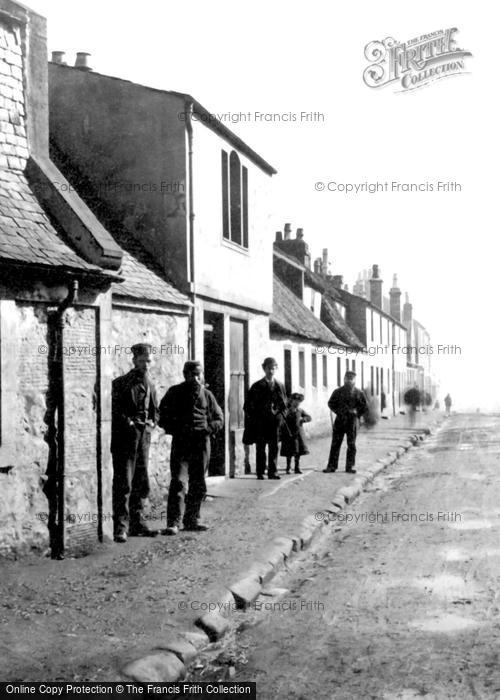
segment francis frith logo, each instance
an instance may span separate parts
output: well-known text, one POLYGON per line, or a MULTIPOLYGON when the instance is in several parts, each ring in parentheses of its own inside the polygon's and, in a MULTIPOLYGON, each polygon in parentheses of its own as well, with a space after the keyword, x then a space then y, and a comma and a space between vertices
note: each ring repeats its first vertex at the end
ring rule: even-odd
POLYGON ((362 79, 369 88, 379 88, 392 83, 401 89, 397 91, 407 91, 422 87, 434 81, 465 72, 465 58, 473 56, 470 52, 457 47, 455 38, 458 28, 450 28, 422 35, 402 43, 391 37, 387 37, 382 41, 373 41, 367 44, 364 51, 366 59, 371 63, 364 71, 362 79))

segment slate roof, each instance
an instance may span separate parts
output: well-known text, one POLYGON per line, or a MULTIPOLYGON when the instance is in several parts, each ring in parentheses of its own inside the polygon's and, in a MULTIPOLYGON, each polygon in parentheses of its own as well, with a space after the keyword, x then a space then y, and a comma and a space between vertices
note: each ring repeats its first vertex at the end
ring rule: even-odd
POLYGON ((333 299, 329 298, 329 292, 328 295, 323 295, 321 307, 321 321, 341 339, 345 343, 350 347, 363 348, 363 344, 347 324, 335 304, 333 299))
POLYGON ((119 273, 125 280, 121 283, 113 283, 112 288, 113 295, 157 302, 164 302, 176 305, 191 306, 189 299, 155 271, 155 265, 153 261, 141 262, 140 257, 144 260, 147 256, 146 252, 136 250, 136 255, 124 250, 121 269, 119 273))
POLYGON ((345 345, 342 341, 318 319, 314 315, 276 275, 274 275, 273 286, 273 311, 270 317, 270 327, 271 331, 279 332, 312 341, 319 341, 330 344, 345 345))
POLYGON ((102 272, 101 268, 85 261, 65 243, 58 234, 37 200, 22 172, 0 168, 0 261, 33 264, 55 268, 60 267, 89 272, 102 272))

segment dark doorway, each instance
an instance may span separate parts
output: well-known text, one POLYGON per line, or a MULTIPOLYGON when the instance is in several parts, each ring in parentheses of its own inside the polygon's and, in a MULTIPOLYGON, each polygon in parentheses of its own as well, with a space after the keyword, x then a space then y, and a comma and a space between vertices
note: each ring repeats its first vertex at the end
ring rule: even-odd
POLYGON ((292 358, 290 349, 284 349, 284 380, 287 396, 290 396, 292 392, 292 358))
POLYGON ((244 425, 244 415, 243 408, 247 386, 247 355, 246 351, 247 343, 247 322, 234 319, 230 319, 230 380, 229 403, 229 429, 234 430, 243 429, 244 425))
MULTIPOLYGON (((225 404, 224 363, 224 319, 223 314, 212 312, 204 312, 204 360, 205 380, 210 390, 214 395, 220 407, 224 410, 225 404)), ((225 430, 221 430, 216 436, 212 438, 211 455, 208 471, 209 476, 225 476, 225 430)))

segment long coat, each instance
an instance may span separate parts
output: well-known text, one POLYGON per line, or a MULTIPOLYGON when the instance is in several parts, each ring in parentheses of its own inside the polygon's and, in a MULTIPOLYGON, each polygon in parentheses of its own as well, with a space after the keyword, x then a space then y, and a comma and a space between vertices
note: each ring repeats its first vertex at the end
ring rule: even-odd
POLYGON ((296 409, 289 408, 287 411, 284 424, 281 430, 281 450, 280 455, 288 457, 310 454, 306 443, 304 431, 302 427, 303 423, 312 421, 311 416, 299 407, 296 409))
POLYGON ((264 377, 253 384, 250 388, 244 405, 245 421, 243 443, 249 445, 260 439, 264 440, 277 437, 286 409, 286 393, 284 385, 277 380, 273 380, 271 387, 264 377))
MULTIPOLYGON (((156 424, 159 416, 159 411, 157 395, 154 385, 148 375, 140 376, 134 368, 127 373, 113 380, 112 385, 112 427, 111 452, 122 451, 126 449, 131 437, 130 421, 137 418, 139 394, 142 390, 140 384, 145 386, 149 395, 146 407, 145 420, 149 420, 156 424)), ((147 430, 152 430, 148 425, 147 430)))

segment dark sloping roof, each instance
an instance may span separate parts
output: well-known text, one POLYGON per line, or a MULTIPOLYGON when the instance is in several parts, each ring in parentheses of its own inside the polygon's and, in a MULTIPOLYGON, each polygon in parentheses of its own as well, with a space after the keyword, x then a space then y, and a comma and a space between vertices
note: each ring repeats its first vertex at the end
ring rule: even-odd
MULTIPOLYGON (((255 164, 265 172, 270 175, 276 174, 276 169, 272 166, 262 157, 239 137, 220 120, 215 113, 210 112, 194 98, 190 94, 182 92, 162 89, 144 85, 128 80, 114 76, 110 76, 94 71, 90 71, 83 74, 92 80, 98 77, 130 84, 141 89, 171 95, 183 100, 185 104, 189 103, 193 104, 193 112, 201 118, 197 119, 208 128, 218 133, 232 144, 243 153, 255 164)), ((73 66, 68 66, 56 63, 50 62, 51 70, 53 66, 58 70, 75 70, 73 66)))
POLYGON ((327 295, 322 296, 321 315, 321 321, 350 347, 362 348, 363 344, 356 335, 346 323, 340 312, 337 308, 334 301, 327 295))
POLYGON ((276 275, 274 275, 273 288, 273 312, 270 317, 270 330, 292 335, 303 339, 339 345, 345 345, 342 341, 318 319, 313 314, 276 275))
POLYGON ((154 265, 147 265, 142 262, 134 255, 124 250, 120 274, 125 278, 121 284, 112 284, 113 295, 157 302, 163 302, 187 307, 192 305, 188 298, 154 271, 154 265))
POLYGON ((305 283, 314 289, 323 293, 326 288, 325 280, 322 276, 312 271, 306 267, 304 279, 305 283))
POLYGON ((85 261, 64 242, 56 231, 34 195, 22 171, 16 171, 0 168, 0 260, 11 262, 32 264, 53 267, 61 267, 90 272, 102 272, 99 267, 85 261))

